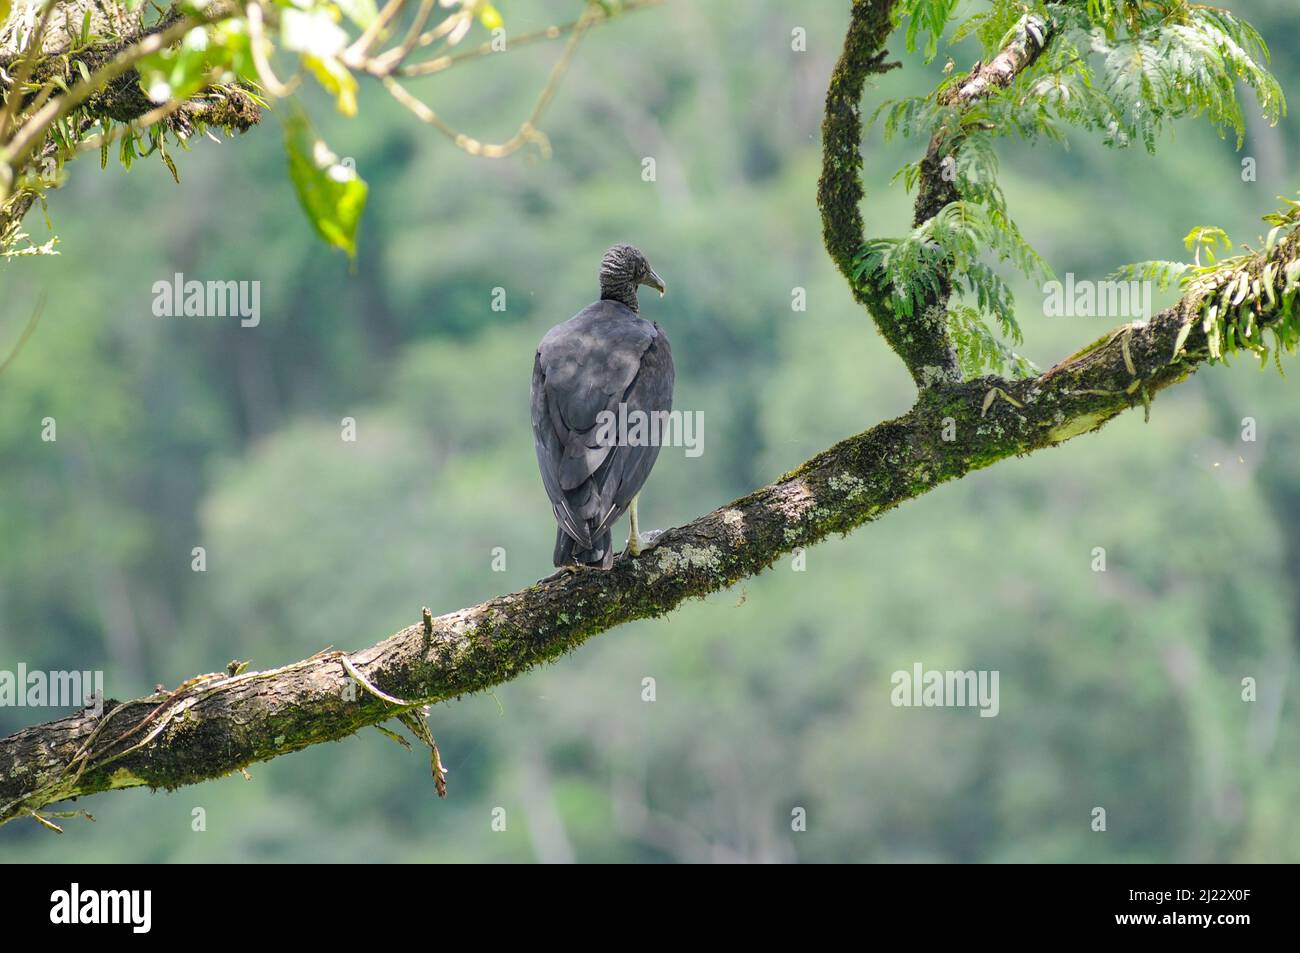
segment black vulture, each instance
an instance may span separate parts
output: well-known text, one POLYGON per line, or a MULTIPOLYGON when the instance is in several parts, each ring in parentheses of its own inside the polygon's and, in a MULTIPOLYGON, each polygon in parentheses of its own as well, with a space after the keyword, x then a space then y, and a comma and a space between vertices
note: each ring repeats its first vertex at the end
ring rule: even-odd
POLYGON ((531 388, 531 416, 537 460, 558 528, 553 561, 557 568, 575 564, 610 569, 614 561, 611 527, 630 508, 629 553, 638 555, 642 541, 637 528, 637 496, 659 455, 659 440, 611 439, 610 417, 623 420, 671 411, 674 369, 669 342, 660 326, 639 316, 637 290, 642 283, 664 294, 665 285, 636 247, 621 243, 606 251, 599 270, 600 299, 546 333, 536 352, 531 388))

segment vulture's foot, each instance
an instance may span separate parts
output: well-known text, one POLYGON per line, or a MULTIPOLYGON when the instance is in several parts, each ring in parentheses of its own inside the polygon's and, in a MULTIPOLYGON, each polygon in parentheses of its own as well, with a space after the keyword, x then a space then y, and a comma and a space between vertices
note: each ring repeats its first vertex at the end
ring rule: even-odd
POLYGON ((559 568, 553 573, 539 580, 537 584, 542 584, 557 580, 563 577, 581 572, 589 568, 589 567, 582 565, 571 563, 559 568))
POLYGON ((629 537, 626 550, 627 554, 633 557, 637 557, 647 549, 653 547, 657 538, 663 534, 664 530, 650 530, 629 537))

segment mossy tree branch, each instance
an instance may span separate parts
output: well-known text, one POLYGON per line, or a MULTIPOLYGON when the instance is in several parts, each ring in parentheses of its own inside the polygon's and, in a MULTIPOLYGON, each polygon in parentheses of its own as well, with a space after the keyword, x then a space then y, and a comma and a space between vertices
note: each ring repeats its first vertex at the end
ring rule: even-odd
MULTIPOLYGON (((951 203, 961 199, 955 172, 955 157, 965 137, 960 111, 1012 83, 1014 79, 1034 64, 1050 44, 1054 34, 1054 26, 1037 16, 1028 16, 1006 46, 990 62, 977 64, 969 73, 955 82, 940 95, 940 102, 959 111, 952 124, 945 123, 932 136, 920 166, 913 224, 918 227, 931 219, 951 203)), ((961 380, 955 352, 947 338, 946 325, 937 321, 915 322, 936 337, 934 356, 948 358, 924 376, 922 385, 940 380, 961 380), (946 345, 946 351, 940 350, 939 344, 946 345)), ((946 313, 953 290, 949 270, 940 268, 932 290, 928 291, 917 309, 919 315, 941 315, 946 313)))
POLYGON ((51 132, 57 120, 67 117, 81 135, 103 119, 126 124, 155 119, 185 137, 206 126, 243 133, 261 121, 261 107, 240 85, 214 83, 163 110, 143 93, 135 64, 150 51, 173 45, 194 26, 217 19, 224 6, 214 2, 205 15, 183 15, 172 5, 154 22, 145 26, 140 10, 130 14, 114 0, 43 0, 26 4, 27 12, 53 10, 46 29, 23 39, 16 30, 21 11, 13 13, 0 48, 0 93, 4 104, 0 113, 0 251, 8 248, 42 187, 22 180, 41 169, 73 158, 77 150, 59 144, 51 132), (82 45, 78 37, 84 14, 89 16, 95 41, 82 45))
POLYGON ((861 138, 862 134, 861 101, 868 76, 884 73, 900 65, 886 61, 885 43, 895 26, 894 9, 897 0, 855 0, 842 52, 829 80, 822 127, 822 168, 817 197, 822 220, 824 247, 848 283, 856 300, 866 309, 882 337, 904 362, 920 387, 926 386, 924 367, 937 366, 956 368, 956 356, 944 333, 923 335, 896 316, 886 297, 867 283, 854 281, 854 260, 866 238, 860 205, 863 199, 861 138))
MULTIPOLYGON (((882 47, 893 27, 897 0, 854 0, 846 44, 830 79, 823 125, 823 166, 818 195, 826 247, 859 301, 869 312, 882 336, 907 367, 919 389, 958 382, 963 378, 944 317, 952 291, 949 275, 941 269, 935 276, 934 286, 908 317, 898 314, 885 293, 854 277, 855 257, 867 239, 859 206, 864 196, 860 145, 863 132, 860 107, 864 84, 870 75, 885 72, 898 64, 886 62, 882 47)), ((965 138, 959 112, 1011 83, 1038 60, 1053 38, 1053 24, 1031 15, 994 59, 978 65, 939 93, 939 102, 954 109, 954 120, 936 131, 920 164, 913 225, 920 226, 960 197, 952 160, 965 138)))
MULTIPOLYGON (((0 823, 39 812, 56 802, 117 788, 144 786, 169 789, 194 784, 397 717, 418 731, 420 707, 501 684, 619 624, 669 613, 688 598, 705 596, 761 572, 786 554, 873 521, 899 505, 972 471, 1097 430, 1114 417, 1182 381, 1220 351, 1217 327, 1202 314, 1231 313, 1242 333, 1259 334, 1292 318, 1300 260, 1300 238, 1293 220, 1266 250, 1195 278, 1178 304, 1145 321, 1121 326, 1037 377, 1014 381, 986 378, 925 388, 911 411, 834 445, 769 485, 664 534, 638 557, 622 557, 610 571, 584 570, 559 574, 526 589, 435 618, 429 615, 369 648, 350 653, 329 651, 272 671, 215 673, 190 680, 172 692, 105 706, 102 716, 82 712, 0 738, 0 823)), ((845 253, 859 242, 861 186, 850 183, 858 168, 856 101, 867 75, 882 68, 881 48, 892 25, 888 0, 859 0, 827 102, 825 162, 820 195, 828 254, 845 271, 845 253)), ((876 303, 855 287, 855 293, 880 322, 876 303)))
MULTIPOLYGON (((986 63, 977 63, 970 71, 940 93, 939 102, 960 109, 968 107, 1012 84, 1015 79, 1034 65, 1051 44, 1056 34, 1056 24, 1037 15, 1024 16, 1018 28, 995 57, 986 63)), ((913 223, 918 226, 931 218, 950 203, 960 198, 953 175, 944 173, 944 159, 954 156, 964 137, 959 125, 952 129, 942 128, 932 137, 921 167, 913 223)), ((1049 3, 1063 3, 1065 0, 1048 0, 1049 3)))

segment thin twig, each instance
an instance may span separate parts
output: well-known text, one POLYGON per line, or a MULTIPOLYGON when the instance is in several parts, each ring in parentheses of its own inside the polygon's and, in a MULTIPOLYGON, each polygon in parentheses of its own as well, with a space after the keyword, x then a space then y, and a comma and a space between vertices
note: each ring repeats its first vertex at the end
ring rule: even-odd
MULTIPOLYGON (((491 41, 485 41, 476 48, 418 63, 403 66, 395 72, 404 77, 425 76, 440 72, 469 60, 481 58, 497 51, 491 41)), ((568 23, 552 25, 543 29, 509 38, 506 49, 510 50, 544 41, 556 39, 575 30, 581 22, 581 18, 568 23)), ((665 0, 629 0, 620 9, 616 17, 605 16, 603 9, 588 27, 594 27, 640 10, 662 5, 665 0)))
POLYGON ((372 694, 384 701, 397 706, 405 708, 411 707, 412 703, 404 701, 386 693, 376 687, 354 666, 346 655, 340 654, 339 659, 345 670, 360 684, 372 694))
POLYGON ((473 12, 471 8, 464 8, 447 17, 432 30, 423 34, 421 32, 431 13, 435 0, 423 0, 407 33, 401 44, 367 61, 365 68, 375 76, 386 76, 399 66, 402 61, 417 45, 424 46, 443 36, 450 34, 462 23, 469 21, 473 12))
POLYGON ((364 63, 384 27, 396 16, 405 5, 406 0, 388 0, 377 16, 360 36, 342 53, 341 60, 351 68, 358 68, 364 63))
POLYGON ((511 138, 500 144, 484 143, 454 129, 423 102, 414 96, 391 76, 382 77, 383 84, 388 92, 419 119, 446 135, 459 148, 472 155, 493 158, 500 158, 510 155, 529 142, 537 142, 545 152, 550 143, 536 125, 542 114, 552 100, 558 87, 587 28, 596 20, 604 16, 602 8, 592 0, 585 9, 583 15, 577 22, 561 56, 552 69, 547 81, 530 114, 511 138))
POLYGON ((247 17, 251 54, 261 82, 272 95, 278 98, 285 98, 292 94, 298 82, 297 76, 291 77, 289 84, 281 82, 276 75, 266 54, 263 21, 264 14, 259 3, 250 3, 247 8, 247 17))
MULTIPOLYGON (((88 98, 131 69, 143 58, 169 46, 178 41, 193 28, 213 22, 226 14, 219 12, 208 11, 204 13, 184 17, 161 32, 150 34, 119 52, 115 57, 85 80, 80 81, 65 94, 47 103, 19 128, 11 143, 0 152, 0 160, 16 166, 23 162, 36 143, 55 122, 63 118, 79 106, 88 98)), ((220 9, 221 4, 212 4, 220 9)))
POLYGON ((0 363, 0 374, 1 376, 16 359, 34 332, 42 316, 46 299, 45 294, 42 292, 32 313, 26 325, 15 346, 6 359, 0 363))

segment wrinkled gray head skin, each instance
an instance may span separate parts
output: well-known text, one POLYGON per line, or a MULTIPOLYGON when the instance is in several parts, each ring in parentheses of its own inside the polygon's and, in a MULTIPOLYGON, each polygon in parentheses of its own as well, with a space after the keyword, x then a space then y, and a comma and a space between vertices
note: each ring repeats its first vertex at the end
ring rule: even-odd
POLYGON ((659 291, 661 296, 665 293, 665 284, 650 266, 645 256, 640 250, 629 244, 617 244, 608 249, 604 255, 600 266, 599 275, 601 298, 619 301, 634 311, 638 310, 637 287, 643 283, 659 291))

